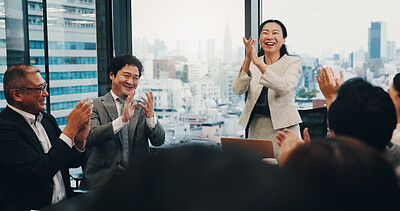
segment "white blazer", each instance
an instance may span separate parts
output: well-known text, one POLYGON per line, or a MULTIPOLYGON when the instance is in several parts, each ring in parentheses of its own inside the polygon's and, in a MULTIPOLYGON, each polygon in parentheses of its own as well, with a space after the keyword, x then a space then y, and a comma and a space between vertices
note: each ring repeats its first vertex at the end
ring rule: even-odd
MULTIPOLYGON (((302 122, 295 103, 295 98, 297 86, 301 72, 301 60, 297 57, 284 55, 276 62, 268 66, 264 74, 251 62, 250 67, 249 75, 242 70, 239 73, 233 83, 232 88, 233 92, 238 95, 242 95, 248 90, 249 92, 246 104, 242 113, 239 121, 243 127, 247 126, 252 111, 264 86, 268 88, 268 103, 274 130, 285 128, 302 122)), ((264 55, 258 58, 264 63, 264 55)))

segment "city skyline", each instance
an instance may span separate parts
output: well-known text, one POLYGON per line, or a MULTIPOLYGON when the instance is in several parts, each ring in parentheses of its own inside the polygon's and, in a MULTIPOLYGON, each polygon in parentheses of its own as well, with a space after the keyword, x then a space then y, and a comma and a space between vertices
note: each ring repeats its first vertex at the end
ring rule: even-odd
MULTIPOLYGON (((368 51, 368 30, 371 22, 383 21, 387 23, 387 41, 395 41, 398 46, 400 42, 400 17, 397 9, 400 4, 393 0, 383 0, 378 4, 358 0, 348 1, 341 0, 335 1, 321 1, 313 0, 297 1, 283 0, 278 2, 263 0, 263 20, 272 19, 279 19, 284 23, 288 31, 287 45, 290 53, 299 54, 310 54, 315 57, 323 57, 329 54, 341 54, 347 55, 360 49, 368 51)), ((141 38, 146 37, 150 40, 159 39, 165 41, 171 50, 175 49, 176 41, 187 40, 188 48, 196 52, 198 47, 198 40, 215 39, 216 50, 222 50, 224 32, 227 21, 231 29, 233 51, 243 46, 242 39, 244 32, 244 5, 243 1, 226 2, 206 0, 201 2, 174 0, 166 2, 155 0, 148 1, 132 1, 133 15, 133 38, 141 38), (146 8, 151 8, 151 14, 146 8), (155 3, 159 7, 154 7, 155 3)))

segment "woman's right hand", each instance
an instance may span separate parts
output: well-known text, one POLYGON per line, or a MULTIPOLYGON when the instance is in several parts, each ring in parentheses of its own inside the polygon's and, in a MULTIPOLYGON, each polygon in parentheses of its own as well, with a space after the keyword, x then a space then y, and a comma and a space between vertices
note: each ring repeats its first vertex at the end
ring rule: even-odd
POLYGON ((249 74, 249 69, 251 61, 254 56, 253 54, 257 55, 257 54, 256 50, 254 46, 256 42, 256 40, 251 37, 250 37, 248 41, 244 36, 243 38, 243 42, 245 46, 245 48, 246 54, 245 59, 241 68, 241 70, 242 70, 248 74, 249 74))
POLYGON ((246 55, 245 59, 249 61, 251 61, 251 57, 253 52, 257 53, 255 48, 254 46, 256 42, 256 39, 253 39, 252 36, 251 36, 248 41, 244 36, 243 38, 243 42, 245 46, 246 55))

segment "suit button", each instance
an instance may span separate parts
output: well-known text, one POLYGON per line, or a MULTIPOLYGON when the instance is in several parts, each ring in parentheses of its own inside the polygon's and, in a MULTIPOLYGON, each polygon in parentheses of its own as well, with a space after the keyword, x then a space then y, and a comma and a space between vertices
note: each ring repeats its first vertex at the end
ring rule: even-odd
POLYGON ((52 189, 54 188, 54 184, 52 182, 50 185, 49 183, 49 188, 52 189))

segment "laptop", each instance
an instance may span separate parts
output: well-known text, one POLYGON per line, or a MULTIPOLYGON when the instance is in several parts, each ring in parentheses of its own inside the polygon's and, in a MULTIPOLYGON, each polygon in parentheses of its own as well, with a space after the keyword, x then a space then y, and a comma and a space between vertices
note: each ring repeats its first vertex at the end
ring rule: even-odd
POLYGON ((271 140, 251 139, 233 138, 225 137, 221 137, 221 142, 222 150, 225 151, 232 151, 230 150, 239 151, 244 151, 252 154, 256 157, 260 159, 269 158, 274 158, 274 155, 273 144, 271 140))

